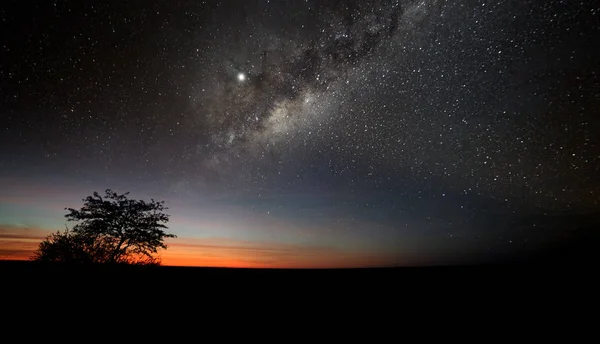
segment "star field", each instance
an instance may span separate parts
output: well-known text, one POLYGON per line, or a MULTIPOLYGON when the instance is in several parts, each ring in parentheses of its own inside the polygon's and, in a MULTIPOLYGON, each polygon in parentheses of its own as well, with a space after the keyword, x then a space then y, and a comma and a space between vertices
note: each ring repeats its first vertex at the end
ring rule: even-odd
MULTIPOLYGON (((436 0, 308 1, 188 1, 131 3, 111 2, 39 1, 27 6, 14 0, 0 10, 3 38, 0 64, 1 176, 7 183, 7 195, 19 194, 19 187, 34 182, 58 189, 71 185, 85 196, 95 187, 136 191, 174 203, 173 231, 180 237, 206 237, 206 231, 178 223, 201 220, 202 208, 211 219, 210 236, 328 247, 382 258, 380 265, 439 264, 521 256, 570 239, 574 227, 584 232, 597 227, 600 202, 600 87, 599 68, 600 6, 591 1, 481 1, 469 3, 436 0), (278 222, 273 230, 256 229, 267 219, 278 222), (249 224, 226 227, 231 218, 249 224)), ((12 225, 19 221, 0 211, 0 221, 12 225)))

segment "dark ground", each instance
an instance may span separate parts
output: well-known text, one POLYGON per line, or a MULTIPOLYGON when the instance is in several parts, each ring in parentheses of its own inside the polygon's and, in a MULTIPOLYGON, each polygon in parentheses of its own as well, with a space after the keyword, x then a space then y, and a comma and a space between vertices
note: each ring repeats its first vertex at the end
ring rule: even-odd
MULTIPOLYGON (((360 323, 367 321, 377 324, 383 319, 392 324, 403 324, 406 317, 418 322, 429 321, 434 318, 441 322, 460 321, 466 316, 485 322, 500 318, 504 327, 511 325, 517 316, 527 323, 542 316, 556 319, 575 315, 587 310, 594 312, 599 300, 597 267, 565 261, 561 264, 538 263, 443 267, 319 270, 247 269, 168 267, 98 266, 91 267, 36 264, 32 262, 0 261, 0 271, 4 312, 16 324, 31 318, 36 323, 47 324, 56 317, 77 323, 95 317, 120 326, 130 317, 142 320, 144 331, 155 328, 162 333, 162 323, 187 321, 198 325, 208 318, 219 323, 260 323, 272 321, 287 322, 295 328, 303 324, 314 330, 317 325, 329 328, 343 319, 352 319, 360 323), (104 317, 113 312, 118 319, 104 317)), ((107 330, 121 328, 110 325, 107 330)), ((345 327, 346 332, 353 330, 345 327)))
POLYGON ((579 327, 594 328, 590 321, 600 305, 600 279, 598 275, 598 242, 596 232, 574 241, 564 241, 539 253, 513 258, 502 263, 465 266, 366 269, 312 270, 201 268, 186 267, 82 266, 48 265, 25 261, 0 261, 0 308, 12 324, 4 327, 22 335, 23 324, 53 327, 62 324, 88 324, 95 332, 118 331, 124 326, 152 337, 161 333, 172 333, 172 327, 164 328, 167 322, 179 329, 204 330, 206 318, 219 324, 258 324, 260 329, 273 329, 273 323, 287 323, 294 331, 311 332, 324 328, 349 334, 369 323, 377 329, 389 328, 396 332, 407 327, 406 320, 419 324, 459 324, 458 331, 470 331, 483 323, 492 327, 494 334, 514 330, 519 326, 531 327, 534 323, 542 324, 548 334, 573 322, 579 327), (142 327, 134 327, 129 319, 135 319, 142 327), (349 325, 348 320, 353 321, 359 325, 349 325))
POLYGON ((260 269, 183 267, 163 266, 148 267, 138 266, 75 266, 56 264, 44 264, 26 261, 0 261, 0 271, 4 286, 20 286, 24 288, 37 284, 43 291, 43 285, 52 286, 79 284, 118 286, 147 286, 154 285, 164 289, 180 290, 199 288, 210 288, 220 292, 231 288, 241 290, 257 288, 303 289, 334 288, 350 289, 373 288, 384 290, 397 288, 405 290, 411 289, 417 291, 434 286, 447 289, 478 286, 495 288, 501 285, 545 285, 545 288, 568 281, 570 285, 589 282, 595 280, 597 267, 587 262, 556 258, 546 261, 517 262, 463 266, 417 267, 348 269, 260 269))

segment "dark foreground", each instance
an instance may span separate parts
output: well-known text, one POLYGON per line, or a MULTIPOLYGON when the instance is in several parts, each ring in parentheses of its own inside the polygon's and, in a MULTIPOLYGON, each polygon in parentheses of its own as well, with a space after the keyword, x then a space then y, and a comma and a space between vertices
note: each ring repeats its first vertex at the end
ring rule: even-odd
POLYGON ((284 322, 294 317, 317 316, 327 323, 342 316, 359 319, 371 319, 376 315, 397 320, 404 315, 414 317, 419 313, 428 318, 441 312, 463 312, 474 307, 480 310, 470 312, 471 316, 482 317, 486 314, 495 317, 506 312, 523 315, 556 312, 557 307, 567 309, 591 304, 598 300, 598 281, 595 266, 570 264, 515 264, 417 268, 348 269, 338 270, 284 270, 166 267, 102 266, 86 267, 0 261, 2 295, 13 319, 29 319, 39 311, 46 315, 34 319, 45 319, 56 312, 70 312, 75 318, 126 310, 134 312, 136 317, 166 320, 186 318, 197 320, 204 316, 221 319, 242 318, 244 322, 262 320, 260 313, 284 322))
POLYGON ((0 261, 0 269, 4 285, 17 287, 65 285, 114 285, 135 287, 153 285, 166 289, 211 288, 218 290, 237 288, 245 290, 268 287, 284 288, 284 287, 309 289, 342 286, 346 288, 413 289, 417 291, 435 286, 448 289, 465 287, 496 287, 503 285, 509 287, 517 285, 521 287, 543 284, 546 288, 555 285, 586 283, 595 280, 596 264, 571 262, 544 264, 495 264, 464 266, 343 269, 254 269, 153 266, 113 266, 101 265, 89 266, 54 264, 44 264, 26 261, 0 261))

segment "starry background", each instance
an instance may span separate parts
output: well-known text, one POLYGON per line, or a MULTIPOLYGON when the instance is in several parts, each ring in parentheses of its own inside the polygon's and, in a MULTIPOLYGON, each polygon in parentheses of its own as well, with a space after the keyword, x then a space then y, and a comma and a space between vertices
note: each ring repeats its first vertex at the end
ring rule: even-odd
POLYGON ((589 240, 599 225, 600 175, 600 53, 600 6, 593 1, 309 1, 5 1, 0 7, 1 54, 0 61, 0 227, 1 259, 23 259, 45 233, 64 228, 63 207, 80 205, 83 197, 108 188, 139 198, 165 199, 171 215, 170 230, 178 236, 163 256, 164 263, 175 265, 293 267, 391 266, 470 263, 527 258, 589 240))

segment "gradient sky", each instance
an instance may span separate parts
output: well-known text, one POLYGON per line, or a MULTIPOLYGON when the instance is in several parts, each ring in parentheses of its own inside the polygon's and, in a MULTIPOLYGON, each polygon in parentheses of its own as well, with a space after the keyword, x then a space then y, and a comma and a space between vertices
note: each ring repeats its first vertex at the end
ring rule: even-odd
POLYGON ((109 188, 136 198, 165 200, 170 215, 169 230, 178 236, 162 254, 165 265, 269 267, 347 267, 423 265, 485 262, 531 254, 568 240, 574 231, 599 227, 600 199, 600 85, 599 68, 600 6, 593 1, 409 1, 238 1, 6 1, 0 11, 1 50, 0 70, 0 259, 26 259, 46 234, 65 228, 64 207, 80 207, 84 197, 109 188))

